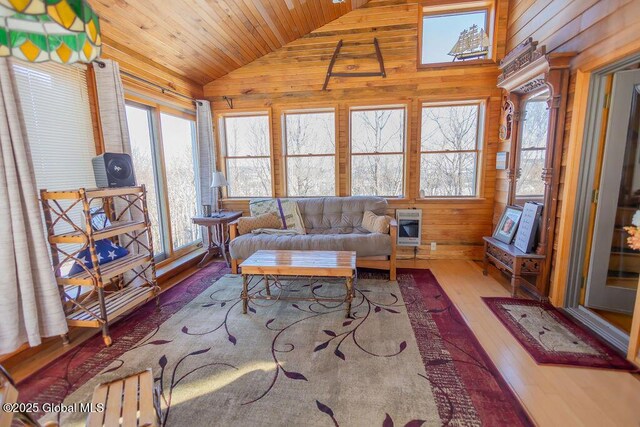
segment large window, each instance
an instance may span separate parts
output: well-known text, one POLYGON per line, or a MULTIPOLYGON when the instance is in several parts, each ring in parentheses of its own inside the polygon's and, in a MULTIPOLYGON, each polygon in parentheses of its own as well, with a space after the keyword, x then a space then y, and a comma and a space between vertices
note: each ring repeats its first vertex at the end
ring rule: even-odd
POLYGON ((420 191, 421 197, 450 197, 475 196, 477 191, 478 161, 481 137, 481 118, 482 104, 478 102, 460 105, 423 105, 422 113, 420 175, 420 191))
POLYGON ((487 3, 487 5, 474 8, 465 8, 461 7, 443 12, 439 7, 424 6, 421 13, 420 32, 420 65, 427 65, 463 62, 471 60, 491 59, 491 5, 487 3))
POLYGON ((519 175, 516 184, 516 197, 543 197, 544 193, 544 182, 541 177, 545 162, 549 114, 548 106, 547 102, 548 92, 544 92, 543 94, 527 101, 525 105, 521 120, 522 124, 521 139, 519 146, 518 163, 519 175))
POLYGON ((272 184, 270 150, 270 127, 268 114, 224 116, 220 118, 220 135, 222 139, 227 181, 229 182, 228 197, 244 198, 255 197, 272 197, 272 184))
POLYGON ((399 197, 403 195, 405 128, 406 124, 404 107, 382 108, 371 109, 352 109, 350 113, 351 165, 351 195, 373 195, 391 197, 399 197))
POLYGON ((199 241, 199 229, 191 223, 191 218, 198 213, 197 170, 195 135, 195 119, 189 114, 178 112, 160 112, 157 107, 127 102, 126 108, 135 174, 138 184, 144 184, 147 188, 147 199, 156 256, 160 259, 176 256, 199 241))
POLYGON ((284 118, 285 152, 287 195, 294 197, 325 196, 332 196, 336 194, 335 183, 335 115, 334 111, 320 112, 285 113, 284 118))

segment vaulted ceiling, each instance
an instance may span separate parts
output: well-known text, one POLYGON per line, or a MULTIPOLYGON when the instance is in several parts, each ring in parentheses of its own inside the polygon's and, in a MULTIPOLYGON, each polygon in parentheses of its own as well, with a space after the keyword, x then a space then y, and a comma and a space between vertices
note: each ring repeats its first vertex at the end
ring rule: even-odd
POLYGON ((288 43, 365 4, 368 0, 347 0, 343 3, 334 4, 331 0, 104 0, 90 0, 91 4, 100 17, 104 42, 111 47, 145 59, 183 77, 202 85, 218 78, 288 43))

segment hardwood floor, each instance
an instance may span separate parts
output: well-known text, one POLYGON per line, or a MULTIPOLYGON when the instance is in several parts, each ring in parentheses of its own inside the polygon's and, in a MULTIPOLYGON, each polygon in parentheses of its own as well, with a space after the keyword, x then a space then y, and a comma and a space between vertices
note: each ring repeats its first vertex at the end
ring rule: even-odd
POLYGON ((540 426, 619 426, 640 426, 640 381, 637 376, 625 372, 564 366, 548 366, 538 365, 503 326, 481 300, 481 296, 509 296, 508 285, 500 283, 499 273, 494 272, 494 276, 483 277, 481 266, 472 261, 444 260, 425 261, 446 292, 465 318, 468 324, 507 382, 523 404, 533 420, 540 426))
MULTIPOLYGON (((509 296, 509 282, 494 271, 494 276, 483 277, 481 267, 473 261, 455 260, 430 260, 412 264, 406 261, 402 267, 413 267, 430 268, 444 289, 466 320, 472 330, 500 372, 522 403, 536 424, 540 426, 599 426, 640 426, 640 379, 632 374, 616 371, 563 366, 548 366, 538 365, 503 326, 481 300, 481 296, 509 296)), ((52 345, 48 352, 40 352, 10 364, 9 370, 19 380, 30 374, 68 349, 58 345, 52 345)), ((185 278, 195 270, 189 270, 171 280, 172 285, 185 278)), ((80 338, 71 343, 81 342, 80 338)))

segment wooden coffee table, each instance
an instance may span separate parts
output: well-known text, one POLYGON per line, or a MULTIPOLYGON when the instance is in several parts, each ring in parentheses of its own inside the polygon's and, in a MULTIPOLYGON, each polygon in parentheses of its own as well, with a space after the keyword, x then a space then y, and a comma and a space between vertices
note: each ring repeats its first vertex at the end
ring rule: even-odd
POLYGON ((343 302, 347 302, 346 317, 350 318, 352 301, 354 297, 354 290, 353 285, 356 272, 356 253, 352 251, 307 251, 285 250, 261 250, 256 252, 240 264, 243 283, 243 287, 241 295, 243 302, 243 314, 247 313, 249 299, 276 300, 343 302), (279 283, 279 277, 285 276, 322 277, 345 278, 346 294, 344 298, 314 297, 305 298, 299 297, 272 296, 270 287, 269 280, 279 283), (249 295, 248 288, 250 276, 263 276, 266 295, 249 295))

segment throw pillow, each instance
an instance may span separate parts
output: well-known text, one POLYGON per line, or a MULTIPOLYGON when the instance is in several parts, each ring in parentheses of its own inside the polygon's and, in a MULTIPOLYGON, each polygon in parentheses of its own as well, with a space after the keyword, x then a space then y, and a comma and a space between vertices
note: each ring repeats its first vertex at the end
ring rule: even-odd
MULTIPOLYGON (((129 254, 129 251, 125 248, 119 246, 108 239, 103 239, 95 242, 99 265, 102 265, 121 258, 129 254)), ((77 258, 84 263, 85 266, 90 269, 93 268, 89 246, 78 253, 77 258)), ((69 275, 74 275, 85 271, 79 263, 75 262, 69 272, 69 275)))
POLYGON ((390 225, 392 218, 386 215, 379 216, 371 211, 365 211, 363 216, 362 225, 363 228, 372 233, 378 233, 387 234, 389 233, 390 225))
POLYGON ((266 213, 272 212, 277 214, 282 221, 282 228, 288 230, 294 230, 299 234, 306 234, 304 224, 297 202, 292 199, 283 199, 278 198, 274 199, 263 199, 251 200, 250 205, 250 210, 251 216, 257 216, 266 213))
POLYGON ((273 212, 269 212, 264 214, 253 217, 239 217, 237 225, 238 233, 241 235, 249 233, 257 229, 282 229, 282 223, 279 215, 273 212))

